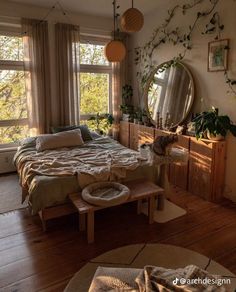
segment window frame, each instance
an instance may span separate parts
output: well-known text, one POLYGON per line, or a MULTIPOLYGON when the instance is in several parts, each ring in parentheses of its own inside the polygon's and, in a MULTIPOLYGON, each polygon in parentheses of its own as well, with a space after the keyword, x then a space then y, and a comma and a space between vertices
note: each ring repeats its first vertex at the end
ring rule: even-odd
MULTIPOLYGON (((102 74, 103 73, 108 74, 109 78, 109 88, 108 95, 109 93, 108 100, 108 113, 112 114, 112 64, 110 63, 107 65, 99 65, 79 64, 80 68, 79 73, 98 73, 102 74)), ((82 35, 80 39, 80 44, 84 44, 105 45, 109 42, 110 38, 98 37, 94 37, 86 35, 82 35)), ((90 114, 80 114, 80 121, 87 120, 93 116, 97 114, 96 113, 92 113, 90 114)))
MULTIPOLYGON (((10 70, 21 71, 25 71, 24 62, 25 61, 0 60, 0 70, 10 70)), ((23 119, 18 119, 0 120, 0 128, 3 127, 20 126, 18 125, 23 126, 28 125, 28 118, 21 118, 23 119)), ((22 37, 20 26, 17 25, 14 29, 13 31, 11 27, 0 27, 0 35, 3 36, 22 37)), ((10 143, 0 143, 0 149, 3 148, 13 147, 18 145, 20 143, 18 142, 14 142, 10 143)))

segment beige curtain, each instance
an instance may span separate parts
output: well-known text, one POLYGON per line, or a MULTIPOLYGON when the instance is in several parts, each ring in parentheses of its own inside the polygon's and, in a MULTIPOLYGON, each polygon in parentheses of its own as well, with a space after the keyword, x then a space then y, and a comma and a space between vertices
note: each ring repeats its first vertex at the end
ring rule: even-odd
POLYGON ((51 111, 50 107, 51 101, 50 78, 49 44, 48 35, 48 25, 46 21, 30 19, 22 19, 22 28, 24 48, 24 64, 26 75, 26 85, 28 109, 29 128, 32 135, 46 133, 50 132, 50 122, 51 111))
POLYGON ((56 55, 57 89, 57 95, 59 103, 59 121, 60 125, 74 125, 79 124, 79 62, 79 27, 69 24, 56 23, 55 28, 55 42, 56 44, 55 49, 56 55))
POLYGON ((112 95, 113 115, 114 119, 113 134, 114 138, 117 139, 119 135, 119 123, 121 116, 121 112, 119 108, 119 107, 122 103, 122 88, 125 84, 129 83, 128 68, 129 63, 128 44, 129 37, 128 35, 124 33, 120 33, 119 35, 119 39, 123 42, 126 48, 126 55, 125 59, 121 62, 112 63, 112 71, 113 75, 112 80, 112 95))

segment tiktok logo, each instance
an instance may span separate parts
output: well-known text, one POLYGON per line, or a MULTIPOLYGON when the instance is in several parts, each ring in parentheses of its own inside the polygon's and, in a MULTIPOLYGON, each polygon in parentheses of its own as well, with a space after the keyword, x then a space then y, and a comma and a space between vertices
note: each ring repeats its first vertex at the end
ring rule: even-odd
POLYGON ((179 279, 177 278, 176 277, 173 281, 174 286, 175 285, 178 285, 179 279))

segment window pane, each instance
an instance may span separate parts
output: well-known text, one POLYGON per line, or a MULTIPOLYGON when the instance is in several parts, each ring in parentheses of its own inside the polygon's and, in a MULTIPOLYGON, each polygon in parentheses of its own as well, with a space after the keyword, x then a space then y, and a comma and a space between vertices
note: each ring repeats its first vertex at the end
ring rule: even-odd
POLYGON ((27 118, 26 96, 25 83, 25 76, 23 71, 7 70, 0 70, 0 120, 4 120, 17 119, 27 118))
POLYGON ((10 126, 8 127, 0 127, 0 144, 5 144, 9 143, 16 142, 28 136, 29 131, 28 126, 10 126))
POLYGON ((165 77, 165 69, 164 71, 160 72, 162 71, 157 71, 154 77, 155 78, 160 79, 164 79, 165 77))
POLYGON ((83 114, 108 113, 109 109, 109 74, 101 73, 80 73, 80 113, 83 114))
POLYGON ((23 61, 23 42, 22 37, 8 36, 0 35, 0 60, 20 61, 23 61))
POLYGON ((80 64, 99 65, 109 65, 109 63, 106 59, 104 55, 104 45, 86 44, 81 43, 80 46, 80 64))

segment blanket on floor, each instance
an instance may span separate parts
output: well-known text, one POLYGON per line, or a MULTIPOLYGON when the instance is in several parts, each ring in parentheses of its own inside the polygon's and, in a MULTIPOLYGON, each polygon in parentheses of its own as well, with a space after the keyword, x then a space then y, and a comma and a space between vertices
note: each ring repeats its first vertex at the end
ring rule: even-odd
POLYGON ((210 291, 221 292, 230 291, 222 284, 223 282, 220 276, 212 275, 205 271, 194 265, 190 265, 183 268, 175 269, 167 269, 159 267, 149 266, 145 266, 144 268, 133 281, 127 275, 131 275, 133 278, 132 269, 127 269, 125 279, 122 275, 125 273, 119 268, 115 274, 114 269, 110 275, 109 268, 103 268, 108 270, 107 275, 104 275, 104 271, 101 267, 101 273, 99 273, 99 267, 91 284, 89 291, 93 292, 102 291, 122 291, 145 292, 152 292, 156 291, 165 292, 186 292, 190 291, 193 292, 210 291))

